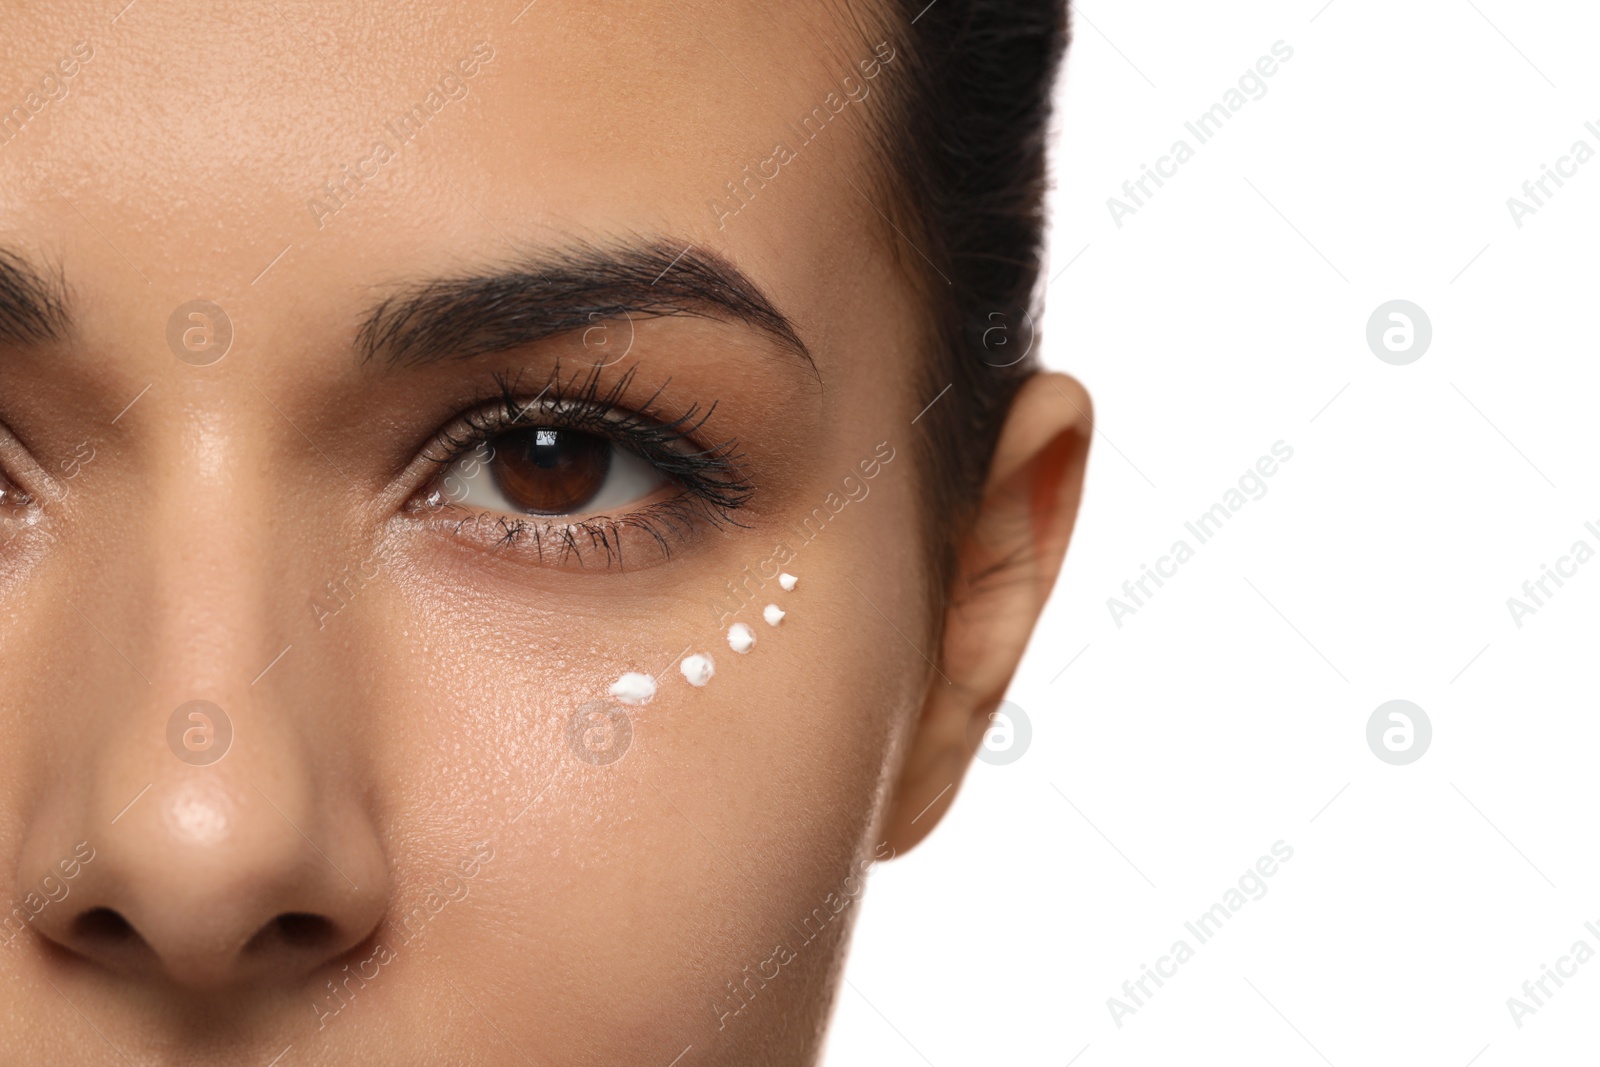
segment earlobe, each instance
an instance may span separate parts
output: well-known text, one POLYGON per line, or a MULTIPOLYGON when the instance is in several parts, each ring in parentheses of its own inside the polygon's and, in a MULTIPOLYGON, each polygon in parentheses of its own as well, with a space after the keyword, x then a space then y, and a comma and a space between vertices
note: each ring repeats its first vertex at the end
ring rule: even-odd
POLYGON ((1086 391, 1074 378, 1053 373, 1035 375, 1019 390, 1002 429, 977 515, 959 550, 957 570, 947 600, 940 666, 949 683, 937 676, 930 687, 889 812, 886 837, 897 854, 915 845, 934 827, 950 805, 996 708, 1000 705, 1058 573, 1078 512, 1092 427, 1092 408, 1086 391))

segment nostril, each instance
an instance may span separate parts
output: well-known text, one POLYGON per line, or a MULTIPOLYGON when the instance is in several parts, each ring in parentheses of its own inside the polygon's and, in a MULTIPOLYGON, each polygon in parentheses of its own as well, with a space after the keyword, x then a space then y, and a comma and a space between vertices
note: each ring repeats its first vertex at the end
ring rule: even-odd
MULTIPOLYGON (((334 923, 325 917, 311 913, 287 912, 277 916, 262 927, 245 946, 245 952, 253 954, 272 953, 276 950, 288 949, 297 953, 320 953, 328 951, 339 934, 334 923)), ((142 937, 123 915, 111 908, 95 907, 81 914, 73 922, 71 936, 73 943, 96 954, 111 954, 142 943, 142 937)))
POLYGON ((330 918, 311 912, 282 912, 262 925, 241 949, 231 953, 214 941, 200 943, 201 951, 169 937, 167 944, 178 947, 178 952, 164 958, 141 930, 119 911, 99 905, 73 917, 62 946, 88 960, 127 975, 150 975, 163 971, 191 983, 197 973, 207 975, 199 984, 208 988, 253 976, 301 974, 341 951, 341 928, 330 918))
POLYGON ((97 907, 84 912, 74 920, 72 933, 73 940, 81 944, 109 947, 122 945, 137 939, 138 935, 132 926, 121 914, 110 908, 97 907))
POLYGON ((279 946, 302 951, 309 950, 322 951, 333 943, 337 934, 334 924, 323 916, 307 913, 290 912, 279 915, 262 927, 246 946, 246 952, 266 950, 279 946))

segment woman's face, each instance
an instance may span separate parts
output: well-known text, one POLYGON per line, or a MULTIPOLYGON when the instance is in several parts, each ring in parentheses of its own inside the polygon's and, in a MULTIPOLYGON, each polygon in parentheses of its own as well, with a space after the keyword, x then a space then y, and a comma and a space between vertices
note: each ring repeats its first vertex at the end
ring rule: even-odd
POLYGON ((243 10, 138 0, 123 10, 73 3, 8 10, 0 53, 0 387, 0 650, 0 850, 16 876, 0 937, 4 1050, 35 1063, 805 1063, 815 1055, 866 870, 927 830, 949 801, 938 784, 896 799, 932 686, 958 686, 935 671, 917 449, 925 351, 908 273, 933 269, 892 225, 876 129, 905 66, 895 42, 822 4, 429 4, 421 11, 284 3, 243 10), (748 652, 729 645, 735 622, 755 636, 748 652))

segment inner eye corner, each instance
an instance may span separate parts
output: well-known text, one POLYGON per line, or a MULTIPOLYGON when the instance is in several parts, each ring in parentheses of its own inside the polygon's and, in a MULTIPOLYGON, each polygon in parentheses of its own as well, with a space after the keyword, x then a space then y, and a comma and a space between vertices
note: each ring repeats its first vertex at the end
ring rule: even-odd
POLYGON ((0 471, 0 514, 12 517, 25 513, 38 501, 39 497, 25 489, 7 473, 0 471))

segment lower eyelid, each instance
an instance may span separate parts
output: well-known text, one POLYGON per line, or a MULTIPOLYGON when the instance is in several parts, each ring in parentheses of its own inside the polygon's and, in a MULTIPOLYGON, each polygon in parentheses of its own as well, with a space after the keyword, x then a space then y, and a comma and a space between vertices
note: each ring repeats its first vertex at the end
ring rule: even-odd
POLYGON ((664 562, 672 557, 677 547, 691 542, 706 526, 721 522, 713 507, 687 490, 680 490, 675 496, 652 502, 624 515, 592 515, 570 520, 504 514, 450 504, 423 511, 425 520, 438 525, 447 535, 482 549, 522 557, 543 565, 593 569, 597 563, 628 569, 664 562))

